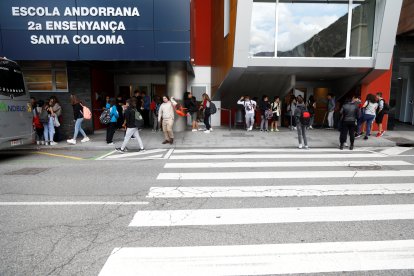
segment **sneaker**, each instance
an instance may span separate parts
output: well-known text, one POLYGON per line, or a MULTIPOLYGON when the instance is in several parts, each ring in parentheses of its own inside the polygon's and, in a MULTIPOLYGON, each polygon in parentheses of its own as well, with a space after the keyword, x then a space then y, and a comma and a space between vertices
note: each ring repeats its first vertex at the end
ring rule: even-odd
POLYGON ((143 148, 141 149, 139 149, 138 152, 145 152, 145 149, 143 148))
POLYGON ((309 129, 313 129, 313 127, 311 126, 309 126, 309 129))
POLYGON ((379 131, 376 135, 376 137, 380 137, 381 135, 381 133, 379 131))
POLYGON ((348 147, 348 145, 345 141, 344 146, 347 147, 348 147))
POLYGON ((70 140, 67 140, 67 143, 75 145, 76 144, 76 140, 72 139, 68 139, 70 140))
POLYGON ((52 141, 50 143, 51 146, 57 145, 59 143, 52 141))
POLYGON ((274 130, 277 132, 279 132, 279 129, 277 128, 274 130))
POLYGON ((302 144, 299 144, 298 148, 301 149, 303 148, 302 144))
POLYGON ((41 146, 42 145, 45 145, 45 141, 40 141, 41 146))
POLYGON ((152 129, 153 134, 155 132, 157 131, 154 129, 152 129))
POLYGON ((274 132, 274 129, 273 128, 269 131, 274 132))
POLYGON ((41 144, 40 141, 36 141, 36 144, 39 145, 41 144))
POLYGON ((115 148, 116 151, 121 153, 125 153, 125 150, 124 150, 120 148, 115 148))
POLYGON ((263 129, 260 129, 260 132, 263 132, 263 129))
POLYGON ((307 150, 310 148, 306 145, 305 148, 307 150))
POLYGON ((197 132, 199 130, 195 129, 192 129, 192 132, 197 132))
POLYGON ((342 143, 339 147, 340 150, 343 150, 344 146, 342 143))
POLYGON ((295 127, 293 127, 294 130, 298 130, 297 129, 296 125, 295 127))
POLYGON ((349 150, 353 150, 354 149, 354 145, 350 145, 349 150))
POLYGON ((81 141, 82 143, 87 142, 91 141, 90 140, 90 138, 88 137, 84 137, 81 141))
POLYGON ((112 142, 108 143, 106 144, 108 145, 114 145, 114 143, 112 142))
POLYGON ((359 133, 355 135, 355 138, 358 138, 362 136, 362 135, 363 134, 359 133))
POLYGON ((366 136, 362 139, 367 140, 368 140, 368 136, 366 136))
POLYGON ((210 131, 213 132, 213 128, 210 128, 210 131))
POLYGON ((210 133, 210 130, 205 130, 204 133, 210 133))
POLYGON ((380 137, 384 135, 385 131, 383 131, 380 133, 380 137))
POLYGON ((265 129, 265 132, 268 132, 268 129, 265 129))
POLYGON ((250 126, 249 130, 252 131, 253 127, 254 126, 250 126))

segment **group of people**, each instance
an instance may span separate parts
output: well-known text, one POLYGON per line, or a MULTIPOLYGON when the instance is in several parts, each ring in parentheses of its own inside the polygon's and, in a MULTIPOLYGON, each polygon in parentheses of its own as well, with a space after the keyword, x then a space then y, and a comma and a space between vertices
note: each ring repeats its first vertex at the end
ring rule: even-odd
POLYGON ((33 114, 33 126, 36 135, 35 139, 37 145, 56 145, 61 139, 60 123, 62 120, 62 108, 58 100, 54 95, 45 101, 41 100, 37 100, 35 97, 31 97, 30 100, 31 109, 33 114))

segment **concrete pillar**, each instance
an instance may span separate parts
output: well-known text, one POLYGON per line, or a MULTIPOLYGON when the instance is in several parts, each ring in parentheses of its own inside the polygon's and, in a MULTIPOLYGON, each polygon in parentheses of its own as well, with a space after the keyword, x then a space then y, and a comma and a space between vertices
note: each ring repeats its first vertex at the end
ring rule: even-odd
MULTIPOLYGON (((174 99, 183 104, 183 96, 187 89, 187 67, 185 62, 167 62, 167 81, 166 79, 167 86, 167 92, 170 97, 174 97, 174 99)), ((182 117, 175 114, 175 119, 174 126, 173 130, 179 132, 185 130, 186 126, 186 117, 182 117)))

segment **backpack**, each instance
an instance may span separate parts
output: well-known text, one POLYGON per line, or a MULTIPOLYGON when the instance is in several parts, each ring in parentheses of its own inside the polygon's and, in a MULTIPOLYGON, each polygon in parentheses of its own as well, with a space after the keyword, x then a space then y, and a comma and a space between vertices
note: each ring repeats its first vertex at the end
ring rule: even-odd
POLYGON ((99 119, 102 124, 106 124, 110 123, 111 119, 110 114, 110 109, 104 109, 104 110, 101 114, 99 119))
POLYGON ((311 115, 309 111, 306 110, 308 109, 302 109, 301 112, 300 117, 299 119, 301 124, 305 126, 309 126, 310 125, 310 121, 311 115))
POLYGON ((82 110, 83 118, 87 120, 91 119, 92 118, 92 114, 89 108, 88 107, 81 104, 82 108, 83 108, 82 110))
POLYGON ((46 110, 42 110, 40 114, 39 115, 39 122, 42 123, 47 123, 49 122, 49 118, 48 113, 46 110))
POLYGON ((217 109, 214 103, 210 101, 210 108, 209 106, 210 110, 210 114, 215 114, 217 111, 217 109))
POLYGON ((386 101, 382 99, 383 103, 383 108, 382 110, 384 114, 388 114, 390 110, 390 108, 389 104, 385 102, 386 101))
POLYGON ((273 118, 273 112, 270 110, 265 110, 265 111, 264 115, 267 120, 269 120, 273 118))
POLYGON ((133 109, 135 118, 135 125, 138 129, 142 129, 144 125, 144 121, 142 116, 140 112, 136 109, 133 109))

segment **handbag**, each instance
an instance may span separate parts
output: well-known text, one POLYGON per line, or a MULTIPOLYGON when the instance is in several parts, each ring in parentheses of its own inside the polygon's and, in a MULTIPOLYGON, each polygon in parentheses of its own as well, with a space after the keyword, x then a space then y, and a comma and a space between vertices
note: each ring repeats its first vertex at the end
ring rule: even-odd
POLYGON ((53 117, 54 128, 55 127, 60 127, 60 123, 57 117, 53 117))

